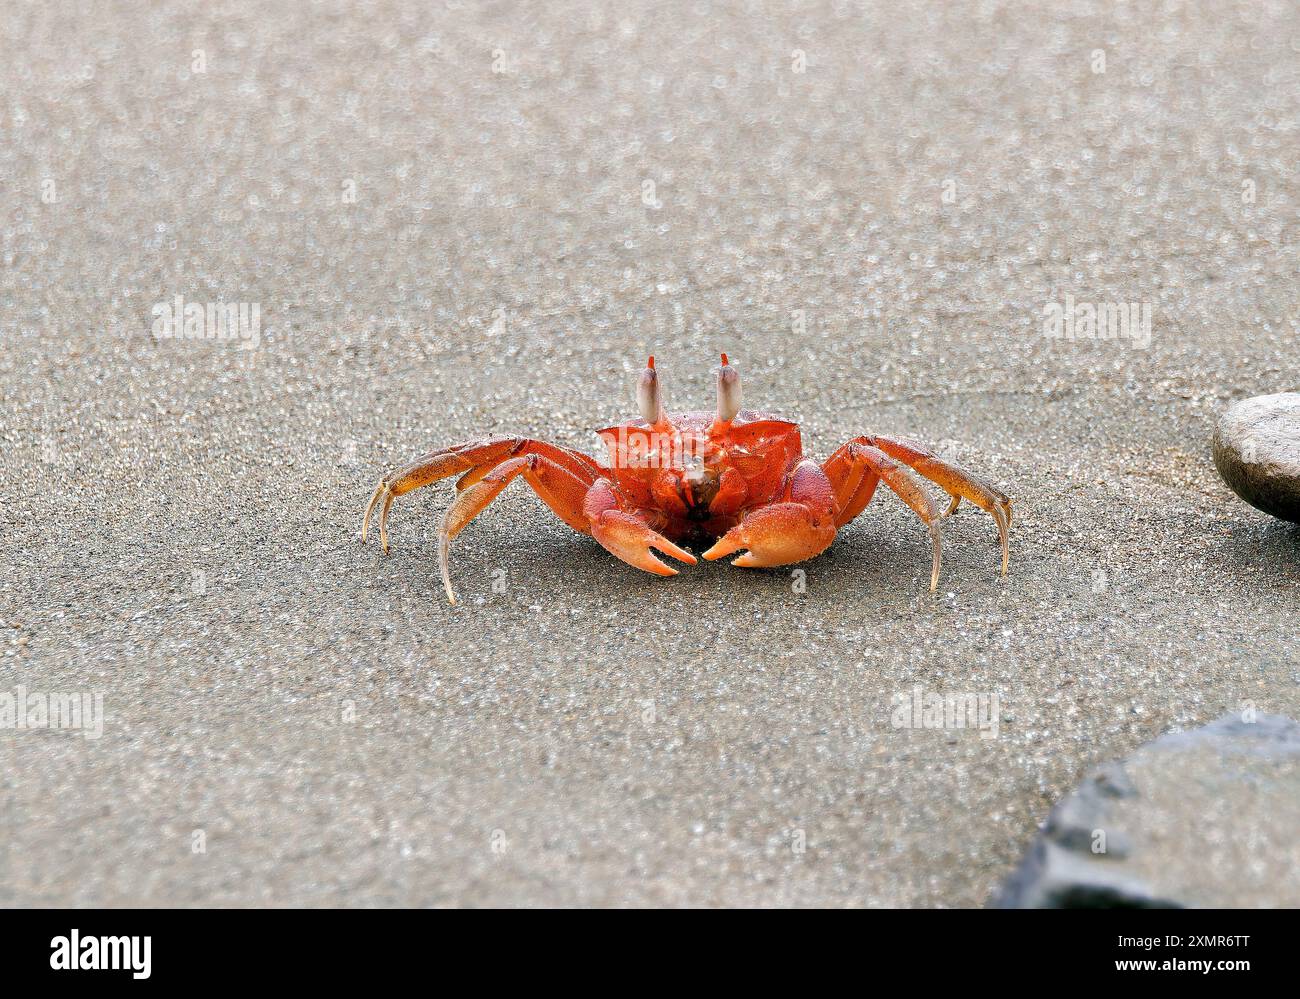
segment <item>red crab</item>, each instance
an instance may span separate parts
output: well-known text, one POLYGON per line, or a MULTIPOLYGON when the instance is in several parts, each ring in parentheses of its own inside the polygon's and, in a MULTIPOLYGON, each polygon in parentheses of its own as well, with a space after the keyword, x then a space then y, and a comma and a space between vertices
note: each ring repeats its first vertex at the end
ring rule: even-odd
POLYGON ((366 507, 360 536, 365 542, 372 513, 380 500, 379 529, 382 550, 388 552, 386 521, 394 497, 461 472, 457 497, 445 513, 439 532, 439 568, 450 603, 455 603, 448 567, 449 542, 513 480, 520 475, 561 520, 634 567, 665 577, 678 572, 654 556, 651 549, 691 565, 697 559, 675 542, 714 541, 702 557, 711 560, 744 550, 731 564, 744 567, 769 567, 801 562, 826 550, 839 530, 865 509, 881 480, 926 523, 933 543, 932 592, 937 586, 942 552, 938 525, 965 498, 993 516, 1001 536, 1003 576, 1007 573, 1010 501, 1003 493, 914 441, 886 436, 856 436, 820 464, 804 456, 798 424, 741 408, 740 375, 724 353, 717 374, 717 412, 665 412, 653 356, 641 376, 637 389, 640 417, 599 432, 610 452, 608 466, 570 448, 522 437, 494 436, 427 453, 383 477, 366 507), (952 499, 944 513, 908 469, 941 486, 952 499))

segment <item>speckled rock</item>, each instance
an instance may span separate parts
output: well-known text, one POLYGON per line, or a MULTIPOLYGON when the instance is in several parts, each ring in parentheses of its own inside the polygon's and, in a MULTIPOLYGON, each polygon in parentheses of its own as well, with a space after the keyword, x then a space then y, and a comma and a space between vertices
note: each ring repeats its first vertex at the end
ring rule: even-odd
POLYGON ((1125 761, 1100 767, 1057 805, 1020 867, 1009 879, 997 903, 1005 908, 1184 907, 1294 907, 1300 904, 1300 848, 1294 831, 1300 826, 1300 726, 1290 718, 1243 713, 1188 732, 1169 735, 1144 746, 1125 761))
POLYGON ((1213 439, 1213 452, 1216 465, 1223 479, 1237 495, 1258 509, 1280 518, 1300 522, 1300 393, 1289 392, 1255 397, 1240 401, 1229 408, 1217 423, 1213 439))

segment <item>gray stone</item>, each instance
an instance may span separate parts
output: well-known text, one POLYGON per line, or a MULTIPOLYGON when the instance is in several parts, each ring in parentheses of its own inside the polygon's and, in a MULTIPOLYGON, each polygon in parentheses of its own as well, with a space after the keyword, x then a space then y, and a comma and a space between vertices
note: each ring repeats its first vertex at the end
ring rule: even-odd
POLYGON ((1296 907, 1300 899, 1300 725, 1286 717, 1260 715, 1253 722, 1231 714, 1200 729, 1166 736, 1142 747, 1125 761, 1109 764, 1090 773, 1077 790, 1059 802, 1019 868, 1007 881, 995 904, 1002 908, 1185 907, 1296 907))
POLYGON ((1213 436, 1213 456, 1222 478, 1237 495, 1256 508, 1279 518, 1300 522, 1300 393, 1289 392, 1250 398, 1235 403, 1220 418, 1213 436))

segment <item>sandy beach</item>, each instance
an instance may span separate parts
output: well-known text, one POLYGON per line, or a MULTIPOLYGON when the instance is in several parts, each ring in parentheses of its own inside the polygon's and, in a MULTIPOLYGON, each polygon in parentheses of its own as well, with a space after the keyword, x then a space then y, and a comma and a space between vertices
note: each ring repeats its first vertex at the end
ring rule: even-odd
POLYGON ((0 729, 0 904, 7 906, 985 906, 1059 800, 1091 766, 1247 706, 1300 716, 1300 529, 1246 507, 1219 480, 1208 451, 1214 418, 1236 398, 1298 389, 1300 18, 1295 5, 923 4, 585 4, 223 3, 21 4, 1 23, 0 516, 0 690, 89 696, 103 726, 0 729), (450 484, 402 496, 393 507, 390 557, 357 540, 361 511, 380 476, 423 451, 494 432, 538 437, 597 453, 596 431, 633 414, 635 377, 653 352, 670 409, 710 409, 720 350, 743 372, 747 404, 800 421, 806 452, 820 460, 859 433, 909 434, 987 477, 1014 500, 1010 573, 1003 579, 993 520, 967 505, 944 525, 944 574, 932 595, 926 530, 884 491, 826 554, 793 572, 701 563, 668 580, 635 571, 567 528, 519 481, 454 542, 451 569, 462 603, 448 607, 437 577, 436 534, 450 484), (918 691, 996 704, 984 730, 898 725, 895 707, 918 691), (1134 322, 1089 338, 1082 303, 1134 322))

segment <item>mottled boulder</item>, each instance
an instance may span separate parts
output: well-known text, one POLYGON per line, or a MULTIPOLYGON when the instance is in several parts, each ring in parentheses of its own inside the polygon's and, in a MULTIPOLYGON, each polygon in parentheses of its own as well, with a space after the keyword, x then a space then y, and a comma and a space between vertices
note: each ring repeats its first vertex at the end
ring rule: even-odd
POLYGON ((1280 518, 1300 522, 1300 393, 1292 392, 1250 398, 1234 404, 1220 418, 1213 435, 1213 456, 1222 478, 1237 495, 1256 508, 1280 518))
POLYGON ((1090 773, 1077 790, 1059 802, 1020 866, 1007 881, 995 904, 1002 908, 1113 907, 1300 907, 1300 725, 1286 717, 1261 715, 1252 722, 1232 714, 1200 729, 1166 736, 1137 749, 1128 759, 1106 765, 1090 773))

